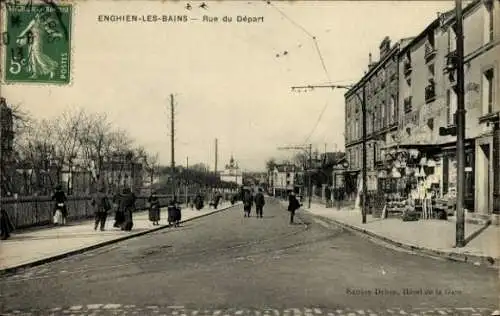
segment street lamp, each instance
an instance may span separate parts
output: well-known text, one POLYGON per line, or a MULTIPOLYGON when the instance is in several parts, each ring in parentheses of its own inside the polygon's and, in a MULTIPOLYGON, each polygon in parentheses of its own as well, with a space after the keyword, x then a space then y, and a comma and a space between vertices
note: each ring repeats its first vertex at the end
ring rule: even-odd
MULTIPOLYGON (((366 146, 367 141, 366 136, 367 133, 366 128, 366 100, 365 85, 363 82, 362 87, 362 97, 355 90, 354 94, 361 103, 362 121, 362 150, 363 154, 362 165, 362 189, 363 195, 362 212, 362 223, 365 224, 366 222, 367 198, 367 150, 366 146)), ((345 89, 350 91, 356 86, 350 85, 309 85, 305 86, 296 86, 292 87, 292 91, 304 89, 313 90, 314 88, 318 88, 345 89)))

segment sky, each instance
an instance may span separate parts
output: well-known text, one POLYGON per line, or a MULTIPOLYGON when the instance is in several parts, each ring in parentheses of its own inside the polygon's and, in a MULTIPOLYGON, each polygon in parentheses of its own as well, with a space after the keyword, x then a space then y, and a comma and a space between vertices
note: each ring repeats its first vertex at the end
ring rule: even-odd
POLYGON ((74 3, 72 32, 71 84, 62 86, 43 84, 2 84, 1 93, 11 104, 18 104, 36 118, 51 118, 69 109, 84 108, 89 112, 106 112, 115 127, 127 130, 137 144, 144 146, 150 153, 158 153, 162 164, 170 164, 170 93, 175 97, 175 162, 183 165, 189 156, 189 164, 203 163, 215 168, 215 139, 218 138, 218 169, 223 168, 232 154, 243 169, 251 171, 264 170, 266 160, 272 157, 279 159, 288 159, 295 153, 277 148, 311 143, 321 152, 344 149, 344 90, 318 89, 308 92, 291 92, 291 86, 328 83, 347 84, 357 82, 367 68, 369 52, 377 61, 380 42, 388 35, 393 43, 399 39, 418 35, 439 13, 453 8, 454 1, 288 1, 267 3, 262 1, 207 1, 207 9, 198 8, 200 2, 191 2, 192 10, 186 10, 187 1, 109 1, 83 0, 74 3), (188 15, 189 22, 148 23, 144 22, 99 22, 99 15, 188 15), (237 16, 264 17, 255 23, 237 23, 237 16), (220 18, 218 22, 203 22, 203 15, 220 18), (233 17, 232 22, 221 22, 223 16, 233 17))

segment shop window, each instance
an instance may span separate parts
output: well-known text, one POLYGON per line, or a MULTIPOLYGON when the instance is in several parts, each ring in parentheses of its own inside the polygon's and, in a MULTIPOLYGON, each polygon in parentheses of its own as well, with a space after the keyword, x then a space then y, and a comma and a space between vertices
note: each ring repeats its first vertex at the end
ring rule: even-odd
POLYGON ((494 72, 493 68, 487 70, 483 73, 482 84, 483 91, 482 92, 482 102, 483 114, 488 114, 492 112, 493 110, 494 85, 494 72))

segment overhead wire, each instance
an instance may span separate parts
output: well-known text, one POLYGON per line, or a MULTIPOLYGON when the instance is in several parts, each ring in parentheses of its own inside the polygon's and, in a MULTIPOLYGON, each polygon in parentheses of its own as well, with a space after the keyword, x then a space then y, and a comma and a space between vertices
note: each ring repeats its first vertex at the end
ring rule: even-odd
POLYGON ((305 140, 304 143, 307 143, 316 130, 317 126, 318 127, 323 115, 326 110, 326 109, 328 106, 328 98, 316 122, 313 128, 305 140))
MULTIPOLYGON (((332 84, 330 75, 324 60, 323 54, 322 53, 318 42, 317 37, 310 33, 307 29, 291 18, 284 12, 277 7, 269 1, 263 0, 269 5, 277 11, 287 20, 302 31, 309 37, 311 38, 314 44, 317 53, 321 63, 322 68, 327 78, 329 84, 332 84)), ((328 97, 320 114, 311 131, 308 135, 304 143, 307 143, 316 130, 328 106, 328 97)))
POLYGON ((314 43, 316 51, 317 51, 322 67, 329 82, 331 82, 330 75, 327 68, 316 36, 313 35, 306 29, 301 25, 288 16, 288 15, 273 4, 272 2, 264 0, 269 5, 277 11, 286 19, 291 23, 302 31, 309 37, 311 38, 314 43))

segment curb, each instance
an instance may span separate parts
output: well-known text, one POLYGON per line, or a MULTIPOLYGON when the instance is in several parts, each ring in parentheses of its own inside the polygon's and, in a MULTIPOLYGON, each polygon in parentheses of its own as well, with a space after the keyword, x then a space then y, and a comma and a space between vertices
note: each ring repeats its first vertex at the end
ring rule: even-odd
POLYGON ((375 239, 377 239, 397 247, 403 249, 419 253, 433 258, 437 257, 451 261, 467 263, 476 265, 482 265, 496 269, 500 269, 499 262, 490 257, 465 254, 451 252, 451 253, 403 243, 391 239, 386 237, 352 225, 341 222, 337 220, 320 215, 315 214, 306 210, 311 215, 319 217, 325 221, 332 222, 349 230, 366 235, 375 239), (493 260, 493 264, 489 261, 493 260))
MULTIPOLYGON (((45 264, 47 263, 56 261, 79 254, 126 240, 141 236, 161 230, 170 227, 170 225, 163 225, 158 227, 135 233, 95 244, 74 250, 69 251, 61 254, 37 260, 31 262, 8 268, 0 270, 0 276, 4 276, 16 273, 22 270, 45 264)), ((181 220, 180 223, 185 223, 197 219, 218 213, 227 210, 236 206, 240 205, 242 203, 235 203, 234 205, 230 205, 224 208, 217 209, 185 220, 181 220)))

